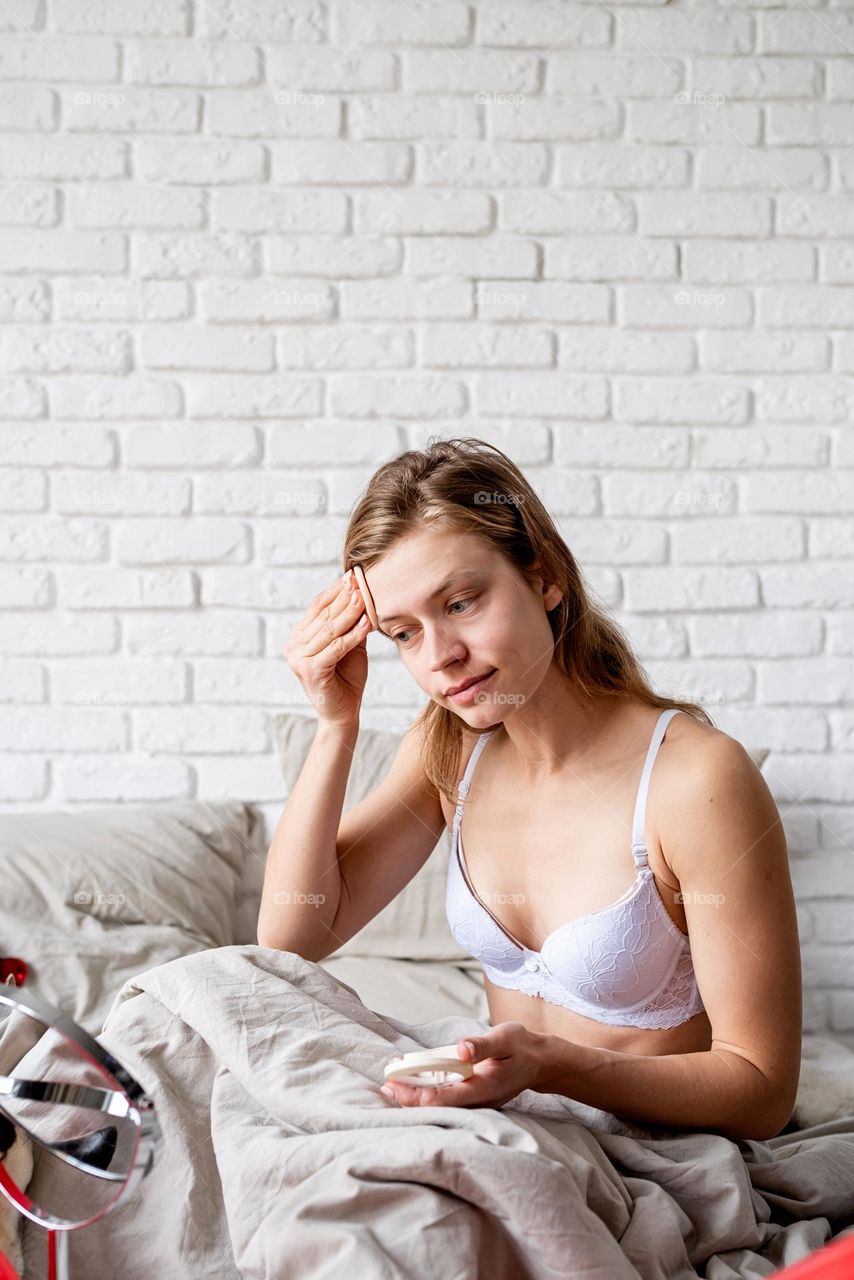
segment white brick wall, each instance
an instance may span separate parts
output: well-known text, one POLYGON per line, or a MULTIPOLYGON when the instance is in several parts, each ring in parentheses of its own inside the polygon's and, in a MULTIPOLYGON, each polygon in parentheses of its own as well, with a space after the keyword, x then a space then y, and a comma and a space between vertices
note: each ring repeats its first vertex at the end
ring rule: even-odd
MULTIPOLYGON (((544 0, 349 0, 7 0, 0 13, 0 569, 1 806, 10 809, 232 795, 260 802, 272 824, 284 798, 270 730, 276 711, 310 711, 280 652, 313 592, 335 575, 348 511, 379 463, 434 433, 489 437, 515 457, 557 517, 595 589, 627 628, 657 688, 704 701, 727 733, 772 750, 764 770, 786 824, 802 923, 807 1025, 854 1037, 854 444, 854 152, 854 17, 844 0, 567 4, 544 0)), ((421 703, 398 663, 375 644, 363 723, 403 728, 421 703)))

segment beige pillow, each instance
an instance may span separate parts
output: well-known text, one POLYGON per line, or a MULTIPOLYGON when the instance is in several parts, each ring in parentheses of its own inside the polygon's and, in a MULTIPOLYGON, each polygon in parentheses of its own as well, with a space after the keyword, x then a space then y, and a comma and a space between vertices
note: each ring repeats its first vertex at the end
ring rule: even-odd
POLYGON ((254 849, 263 848, 260 814, 243 802, 210 803, 198 800, 140 805, 122 805, 82 811, 46 811, 0 814, 0 955, 22 957, 30 967, 26 985, 97 1036, 118 990, 128 979, 156 965, 199 950, 233 944, 236 906, 244 863, 254 849))
MULTIPOLYGON (((450 832, 446 829, 426 863, 404 889, 369 924, 333 954, 404 959, 452 961, 462 967, 480 969, 480 965, 459 946, 448 927, 445 909, 446 876, 451 845, 450 832)), ((377 786, 390 769, 403 735, 386 730, 360 728, 341 813, 346 812, 377 786)), ((274 731, 287 790, 291 791, 302 769, 316 731, 317 719, 297 713, 286 713, 274 718, 274 731)), ((751 756, 760 768, 768 752, 768 748, 749 749, 751 756)))

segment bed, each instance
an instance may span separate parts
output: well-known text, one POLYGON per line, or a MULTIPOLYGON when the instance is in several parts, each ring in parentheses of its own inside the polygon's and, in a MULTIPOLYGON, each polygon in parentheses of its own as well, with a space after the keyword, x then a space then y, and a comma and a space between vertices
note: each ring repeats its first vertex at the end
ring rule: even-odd
MULTIPOLYGON (((445 1043, 487 1028, 489 1015, 478 964, 460 951, 443 918, 448 836, 402 893, 355 938, 320 964, 255 945, 255 923, 267 843, 260 811, 250 803, 191 801, 1 816, 4 892, 0 908, 0 953, 27 958, 33 988, 97 1036, 155 1097, 165 1138, 158 1163, 130 1202, 71 1238, 71 1274, 93 1280, 140 1277, 339 1277, 345 1267, 361 1278, 411 1275, 518 1277, 584 1276, 586 1280, 763 1277, 854 1231, 854 1052, 826 1033, 805 1036, 796 1113, 784 1132, 771 1141, 731 1141, 719 1135, 648 1128, 562 1097, 525 1091, 500 1108, 398 1108, 379 1094, 383 1066, 392 1054, 445 1043)), ((389 731, 362 729, 345 798, 346 810, 386 772, 400 738, 389 731)), ((288 713, 276 725, 286 793, 298 775, 314 734, 314 720, 288 713)), ((45 1276, 43 1232, 24 1219, 21 1235, 26 1280, 45 1276)), ((29 1193, 48 1192, 36 1153, 29 1193)))

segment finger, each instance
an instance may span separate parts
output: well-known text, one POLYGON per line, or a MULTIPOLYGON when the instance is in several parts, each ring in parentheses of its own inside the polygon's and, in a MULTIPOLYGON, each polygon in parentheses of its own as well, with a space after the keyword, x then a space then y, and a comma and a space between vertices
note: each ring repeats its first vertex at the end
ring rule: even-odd
POLYGON ((394 1094, 399 1104, 403 1106, 418 1106, 424 1104, 424 1095, 429 1092, 436 1092, 421 1086, 407 1086, 395 1081, 394 1088, 394 1094))
POLYGON ((303 632, 312 630, 321 611, 337 598, 347 585, 342 575, 326 587, 320 590, 311 601, 303 617, 294 624, 293 632, 303 632))
POLYGON ((435 1095, 429 1099, 422 1099, 422 1105, 461 1107, 470 1107, 482 1104, 482 1099, 470 1091, 466 1091, 461 1088, 452 1088, 444 1087, 431 1092, 435 1095))
POLYGON ((470 1037, 458 1042, 458 1052, 461 1058, 473 1064, 493 1058, 501 1060, 509 1055, 494 1034, 490 1036, 470 1037))
POLYGON ((467 1039, 462 1039, 458 1042, 457 1049, 459 1057, 463 1060, 469 1062, 473 1062, 477 1060, 476 1043, 474 1039, 469 1038, 467 1039))
POLYGON ((312 657, 321 652, 339 635, 345 634, 353 628, 364 611, 358 598, 352 600, 348 592, 335 599, 327 608, 327 612, 318 618, 315 628, 306 636, 301 637, 300 641, 304 656, 312 657))
POLYGON ((385 1082, 380 1091, 392 1100, 398 1103, 403 1103, 405 1099, 410 1098, 414 1095, 415 1090, 395 1080, 385 1082))
POLYGON ((426 1088, 418 1091, 422 1095, 419 1100, 421 1105, 445 1106, 463 1106, 475 1104, 478 1100, 477 1095, 467 1083, 462 1085, 426 1088))
POLYGON ((318 617, 314 630, 307 635, 300 637, 301 656, 312 657, 323 651, 338 635, 345 634, 355 626, 364 611, 364 606, 357 592, 353 599, 348 588, 343 590, 326 608, 329 612, 318 617))
POLYGON ((346 597, 346 591, 342 579, 338 578, 336 582, 317 594, 302 617, 292 627, 287 647, 295 647, 304 645, 307 639, 317 633, 318 624, 324 620, 326 612, 346 597))

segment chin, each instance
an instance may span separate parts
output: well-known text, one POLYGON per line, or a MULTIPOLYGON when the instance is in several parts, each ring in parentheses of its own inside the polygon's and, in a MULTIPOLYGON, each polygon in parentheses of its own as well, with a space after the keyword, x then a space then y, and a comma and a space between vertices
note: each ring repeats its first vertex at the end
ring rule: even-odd
MULTIPOLYGON (((482 710, 488 714, 490 712, 494 715, 494 708, 488 706, 488 704, 473 704, 469 706, 461 708, 459 714, 466 712, 470 713, 475 711, 482 710)), ((497 726, 503 723, 503 719, 499 718, 487 727, 497 726)))

